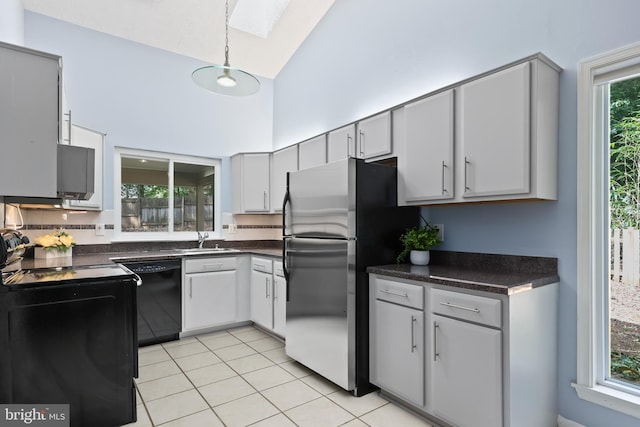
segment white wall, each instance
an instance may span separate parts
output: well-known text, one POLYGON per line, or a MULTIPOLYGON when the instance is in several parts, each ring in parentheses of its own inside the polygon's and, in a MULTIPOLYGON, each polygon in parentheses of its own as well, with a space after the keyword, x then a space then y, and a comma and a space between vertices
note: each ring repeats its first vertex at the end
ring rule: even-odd
POLYGON ((223 210, 230 211, 228 179, 229 155, 242 151, 265 151, 272 147, 273 80, 260 78, 262 86, 258 94, 248 97, 230 97, 213 94, 199 88, 191 80, 191 72, 204 64, 193 59, 83 28, 35 13, 25 11, 25 46, 63 56, 63 72, 66 98, 74 123, 106 133, 104 207, 113 210, 113 146, 120 146, 218 158, 223 158, 223 210))
POLYGON ((570 384, 576 377, 576 119, 577 62, 581 59, 640 40, 640 27, 637 22, 640 4, 632 0, 613 0, 605 2, 596 0, 453 0, 449 1, 421 0, 374 1, 368 0, 341 0, 336 2, 275 80, 274 117, 274 149, 308 138, 436 89, 541 51, 565 69, 561 75, 559 147, 559 200, 555 202, 532 202, 424 208, 432 222, 445 224, 446 234, 442 248, 448 250, 558 257, 560 278, 559 409, 563 416, 590 427, 605 426, 628 427, 640 425, 640 421, 579 399, 570 384))
POLYGON ((22 0, 2 0, 0 3, 0 41, 22 46, 24 42, 24 16, 22 0))

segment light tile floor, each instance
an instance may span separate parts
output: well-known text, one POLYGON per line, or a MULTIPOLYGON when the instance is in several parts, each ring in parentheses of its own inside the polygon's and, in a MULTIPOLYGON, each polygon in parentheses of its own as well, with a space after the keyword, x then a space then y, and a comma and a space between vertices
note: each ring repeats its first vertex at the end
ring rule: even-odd
POLYGON ((386 400, 376 392, 357 398, 348 393, 286 356, 282 342, 251 326, 247 326, 142 348, 139 352, 139 377, 137 381, 137 409, 138 421, 127 426, 199 427, 236 426, 253 426, 260 427, 279 426, 326 427, 339 426, 356 427, 361 426, 384 427, 429 427, 430 424, 386 400))

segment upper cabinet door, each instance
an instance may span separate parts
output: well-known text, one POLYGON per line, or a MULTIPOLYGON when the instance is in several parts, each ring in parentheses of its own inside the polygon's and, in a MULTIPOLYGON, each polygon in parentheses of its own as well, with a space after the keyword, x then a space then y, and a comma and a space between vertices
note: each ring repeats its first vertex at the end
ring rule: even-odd
POLYGON ((232 203, 233 213, 248 213, 269 212, 269 205, 270 199, 269 195, 270 173, 270 153, 243 153, 232 156, 231 160, 232 180, 232 203))
POLYGON ((324 134, 300 143, 299 146, 299 169, 302 170, 327 163, 326 139, 326 135, 324 134))
POLYGON ((0 196, 57 197, 57 144, 60 138, 61 107, 60 84, 62 78, 61 57, 31 50, 26 48, 0 43, 0 148, 4 154, 0 175, 0 196))
POLYGON ((392 153, 391 136, 391 113, 387 111, 362 121, 358 123, 358 149, 356 156, 360 158, 367 159, 386 155, 392 153))
POLYGON ((271 177, 271 207, 274 212, 281 212, 286 191, 286 176, 287 172, 298 171, 298 146, 294 145, 277 151, 272 154, 271 177))
POLYGON ((355 123, 333 131, 328 134, 328 162, 344 159, 348 157, 356 157, 355 123))
POLYGON ((460 129, 461 166, 463 170, 462 197, 527 194, 530 190, 530 132, 531 78, 530 63, 527 62, 460 86, 460 129))
MULTIPOLYGON (((399 172, 404 191, 399 191, 399 194, 404 194, 404 203, 400 200, 401 204, 414 204, 424 201, 431 200, 450 199, 454 197, 453 179, 454 163, 454 90, 449 90, 444 92, 404 106, 404 155, 399 156, 398 163, 399 172)), ((394 126, 403 124, 394 122, 394 126)))

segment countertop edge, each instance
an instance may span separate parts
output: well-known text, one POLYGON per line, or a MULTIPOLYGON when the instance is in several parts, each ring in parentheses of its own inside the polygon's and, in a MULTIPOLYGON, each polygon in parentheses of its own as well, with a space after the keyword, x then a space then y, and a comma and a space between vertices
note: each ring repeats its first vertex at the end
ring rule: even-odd
POLYGON ((427 269, 424 273, 413 271, 401 271, 395 266, 374 266, 366 268, 367 273, 380 275, 442 285, 458 288, 474 290, 509 296, 547 285, 559 282, 559 276, 556 274, 532 274, 528 280, 523 280, 519 279, 507 284, 496 284, 470 280, 453 277, 447 277, 429 274, 427 269))
POLYGON ((74 255, 67 258, 56 258, 48 260, 44 260, 32 258, 26 258, 21 261, 21 268, 26 269, 60 267, 97 266, 102 265, 122 264, 128 262, 149 261, 165 259, 197 258, 202 257, 218 257, 244 255, 255 255, 273 258, 279 258, 283 255, 281 250, 273 249, 251 248, 242 248, 232 252, 206 253, 193 253, 187 254, 169 251, 131 252, 110 252, 91 254, 74 255))

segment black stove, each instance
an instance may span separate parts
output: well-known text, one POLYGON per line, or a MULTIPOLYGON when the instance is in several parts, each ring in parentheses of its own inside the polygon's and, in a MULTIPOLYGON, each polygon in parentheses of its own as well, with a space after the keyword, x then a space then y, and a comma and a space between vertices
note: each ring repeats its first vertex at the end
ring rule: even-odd
POLYGON ((13 291, 23 289, 27 289, 45 286, 93 284, 97 281, 110 280, 139 280, 138 276, 122 265, 115 264, 113 265, 85 266, 75 267, 55 267, 20 270, 2 273, 2 285, 0 285, 0 291, 13 291))
POLYGON ((70 427, 99 426, 118 426, 136 421, 135 387, 134 379, 137 375, 137 312, 136 305, 139 277, 124 266, 114 265, 41 268, 2 273, 0 289, 0 403, 50 402, 68 403, 70 407, 70 427))

